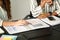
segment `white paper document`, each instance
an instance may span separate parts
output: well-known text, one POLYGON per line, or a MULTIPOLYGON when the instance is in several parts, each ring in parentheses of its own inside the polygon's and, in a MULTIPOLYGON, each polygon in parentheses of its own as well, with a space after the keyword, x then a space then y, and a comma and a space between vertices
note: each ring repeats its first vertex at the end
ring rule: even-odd
POLYGON ((28 21, 30 24, 22 26, 15 26, 11 27, 13 26, 4 27, 7 31, 10 35, 11 34, 23 32, 32 30, 42 28, 46 28, 50 26, 46 24, 45 23, 38 19, 30 19, 25 21, 28 21))
POLYGON ((47 18, 41 19, 43 21, 53 26, 59 24, 60 24, 60 18, 59 18, 55 16, 51 16, 56 20, 52 20, 52 21, 47 18))
POLYGON ((44 28, 49 27, 49 25, 48 25, 40 20, 41 19, 36 18, 38 19, 31 19, 27 20, 32 26, 33 27, 29 26, 29 27, 33 29, 44 28))
POLYGON ((7 26, 9 27, 4 27, 10 35, 11 34, 22 32, 27 31, 27 29, 23 26, 7 26))

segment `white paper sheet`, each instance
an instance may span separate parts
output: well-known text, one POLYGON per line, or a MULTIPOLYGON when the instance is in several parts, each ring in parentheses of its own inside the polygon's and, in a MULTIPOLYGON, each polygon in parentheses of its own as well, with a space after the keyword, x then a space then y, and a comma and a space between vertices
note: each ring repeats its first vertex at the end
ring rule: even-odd
POLYGON ((41 19, 36 18, 38 19, 31 19, 27 20, 31 25, 28 26, 32 29, 44 28, 46 28, 50 26, 48 25, 40 20, 41 19), (32 24, 32 28, 31 26, 32 24))
POLYGON ((27 29, 23 26, 7 26, 9 27, 4 27, 10 35, 11 34, 22 32, 27 31, 27 29))
POLYGON ((43 21, 53 26, 59 24, 60 24, 60 18, 53 16, 52 16, 55 20, 52 21, 47 18, 41 19, 43 21))

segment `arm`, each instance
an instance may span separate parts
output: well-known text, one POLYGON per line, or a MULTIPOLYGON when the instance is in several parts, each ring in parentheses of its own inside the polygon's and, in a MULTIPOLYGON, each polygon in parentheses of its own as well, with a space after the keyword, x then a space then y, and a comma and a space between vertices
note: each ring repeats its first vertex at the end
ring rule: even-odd
POLYGON ((2 26, 3 20, 0 19, 0 26, 2 26))
POLYGON ((23 25, 27 25, 29 23, 27 21, 23 20, 19 20, 15 22, 16 21, 11 22, 13 21, 6 21, 0 20, 0 26, 16 26, 23 25))
POLYGON ((60 7, 57 1, 56 0, 55 6, 56 4, 56 9, 58 9, 54 11, 53 14, 54 15, 58 15, 60 12, 60 7))
POLYGON ((13 26, 17 23, 15 22, 13 22, 3 21, 2 26, 13 26))
POLYGON ((44 4, 48 1, 43 0, 45 1, 41 1, 40 5, 38 7, 36 0, 31 0, 31 3, 30 3, 32 15, 35 17, 37 17, 41 14, 43 13, 42 10, 42 8, 46 5, 44 4))

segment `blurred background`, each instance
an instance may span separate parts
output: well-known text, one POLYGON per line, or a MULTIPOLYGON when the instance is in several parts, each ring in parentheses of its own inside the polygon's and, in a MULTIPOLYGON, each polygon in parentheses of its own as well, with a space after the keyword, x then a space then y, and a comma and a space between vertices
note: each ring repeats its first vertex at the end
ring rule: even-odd
MULTIPOLYGON (((27 15, 30 13, 30 0, 1 0, 3 3, 3 8, 7 11, 7 15, 8 19, 14 19, 14 20, 18 19, 22 19, 27 15)), ((57 0, 59 4, 60 4, 60 0, 57 0)))

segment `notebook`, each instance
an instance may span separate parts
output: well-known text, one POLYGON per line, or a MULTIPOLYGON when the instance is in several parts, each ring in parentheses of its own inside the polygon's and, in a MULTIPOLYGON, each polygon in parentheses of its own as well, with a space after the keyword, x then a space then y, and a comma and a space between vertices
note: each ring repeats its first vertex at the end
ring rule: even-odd
POLYGON ((46 28, 50 26, 46 24, 45 23, 38 19, 28 19, 30 20, 25 20, 29 22, 29 24, 27 25, 19 26, 15 26, 11 27, 13 26, 4 27, 7 31, 9 34, 13 34, 23 32, 33 30, 41 28, 46 28))

